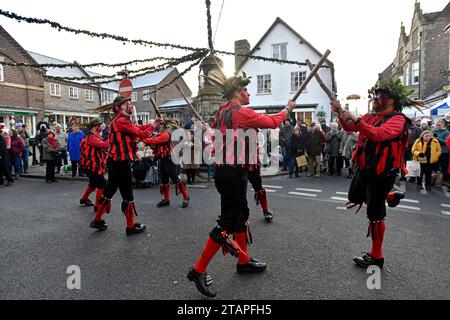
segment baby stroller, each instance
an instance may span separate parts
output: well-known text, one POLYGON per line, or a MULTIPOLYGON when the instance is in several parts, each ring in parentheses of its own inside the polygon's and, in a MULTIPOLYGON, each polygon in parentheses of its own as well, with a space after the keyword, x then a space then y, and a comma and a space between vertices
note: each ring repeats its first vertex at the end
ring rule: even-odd
POLYGON ((158 169, 156 164, 151 158, 146 156, 146 152, 145 152, 141 159, 137 160, 132 163, 132 169, 134 181, 132 185, 136 188, 142 187, 145 188, 151 187, 159 184, 159 180, 158 169))

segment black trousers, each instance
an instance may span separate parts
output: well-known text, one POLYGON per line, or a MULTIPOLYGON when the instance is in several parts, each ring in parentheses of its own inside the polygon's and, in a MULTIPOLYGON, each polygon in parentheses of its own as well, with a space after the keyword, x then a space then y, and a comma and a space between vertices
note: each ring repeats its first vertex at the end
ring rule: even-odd
POLYGON ((422 186, 423 178, 424 175, 425 177, 425 186, 427 187, 431 187, 432 176, 432 172, 435 167, 436 167, 434 164, 422 163, 420 165, 421 170, 420 177, 417 178, 417 185, 422 186))
POLYGON ((82 176, 83 172, 82 168, 79 165, 79 160, 75 161, 71 161, 72 171, 72 176, 75 177, 77 173, 77 168, 78 170, 78 172, 79 176, 82 176))
POLYGON ((55 161, 57 160, 45 160, 46 166, 46 181, 54 181, 55 179, 55 161))
POLYGON ((196 169, 185 169, 188 182, 193 182, 194 184, 195 180, 196 174, 198 170, 196 169))
POLYGON ((169 183, 169 179, 175 184, 181 181, 181 179, 178 174, 176 166, 172 161, 171 157, 168 157, 160 159, 160 179, 162 184, 167 184, 169 183))
POLYGON ((443 173, 444 181, 448 181, 449 179, 448 169, 449 155, 448 153, 442 153, 439 158, 439 164, 441 172, 443 173))
POLYGON ((134 200, 133 194, 132 179, 132 175, 130 163, 129 161, 108 161, 108 182, 105 187, 103 195, 108 199, 112 199, 118 188, 123 200, 130 201, 134 200))
POLYGON ((341 174, 341 170, 343 166, 343 161, 342 156, 338 156, 336 157, 330 157, 329 162, 329 174, 333 175, 335 171, 335 167, 336 168, 336 172, 339 176, 341 174))
POLYGON ((0 185, 3 185, 4 183, 3 175, 4 176, 6 177, 7 182, 12 182, 13 180, 11 173, 11 171, 8 166, 7 161, 4 159, 0 159, 0 185))
POLYGON ((256 170, 248 171, 247 177, 248 175, 248 180, 252 186, 252 187, 256 193, 263 189, 262 181, 260 173, 260 169, 254 169, 256 170))
POLYGON ((104 176, 94 172, 90 171, 86 171, 86 175, 88 176, 89 180, 89 187, 95 189, 104 189, 106 185, 106 182, 104 176))
POLYGON ((246 223, 249 217, 249 210, 247 200, 247 186, 248 182, 247 177, 247 169, 239 167, 223 166, 216 166, 215 177, 215 185, 221 197, 221 213, 218 220, 218 223, 222 230, 226 230, 228 234, 236 232, 246 232, 246 223))
POLYGON ((394 171, 387 175, 377 175, 374 170, 362 170, 358 168, 355 173, 350 186, 348 196, 348 200, 352 203, 359 204, 367 203, 367 216, 370 221, 382 221, 386 216, 386 204, 385 206, 386 197, 393 188, 398 172, 394 171))

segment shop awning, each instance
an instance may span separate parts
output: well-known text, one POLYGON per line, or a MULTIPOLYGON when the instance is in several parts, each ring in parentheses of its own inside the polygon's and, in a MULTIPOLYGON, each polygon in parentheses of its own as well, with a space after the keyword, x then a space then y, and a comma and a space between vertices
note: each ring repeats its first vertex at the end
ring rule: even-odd
POLYGON ((436 116, 440 114, 450 111, 450 97, 440 101, 430 108, 430 115, 432 116, 436 116))
POLYGON ((0 114, 8 115, 21 116, 36 116, 38 113, 38 111, 22 109, 12 108, 1 108, 0 106, 0 114))

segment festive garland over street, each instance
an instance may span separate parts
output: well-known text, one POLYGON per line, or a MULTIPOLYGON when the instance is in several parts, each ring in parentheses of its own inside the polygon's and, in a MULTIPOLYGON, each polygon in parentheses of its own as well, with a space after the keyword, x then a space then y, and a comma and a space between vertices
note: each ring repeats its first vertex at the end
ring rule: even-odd
MULTIPOLYGON (((189 54, 180 58, 174 59, 159 65, 155 66, 145 67, 140 69, 134 70, 128 70, 129 74, 133 75, 140 74, 139 76, 143 74, 153 73, 165 70, 165 69, 176 66, 182 63, 189 62, 198 59, 199 56, 204 56, 208 51, 204 49, 203 51, 192 53, 194 54, 189 54)), ((96 82, 96 84, 104 83, 108 83, 116 80, 116 74, 112 75, 89 76, 79 77, 61 77, 47 76, 47 78, 57 79, 67 81, 74 81, 89 80, 95 82, 95 80, 106 79, 110 79, 102 82, 96 82)), ((130 79, 138 76, 128 76, 130 79)))
POLYGON ((43 68, 79 68, 102 67, 111 67, 111 68, 128 66, 129 65, 142 63, 151 62, 159 60, 175 61, 181 58, 167 57, 152 57, 154 58, 138 59, 134 60, 120 63, 103 63, 103 62, 84 64, 74 63, 58 64, 48 63, 38 64, 34 64, 24 63, 0 61, 0 64, 15 67, 43 68))
POLYGON ((181 78, 190 71, 196 66, 199 65, 206 56, 208 54, 208 50, 207 52, 202 54, 199 58, 198 60, 197 60, 186 68, 183 72, 180 73, 170 81, 164 85, 160 87, 158 87, 154 90, 153 90, 148 94, 153 94, 158 91, 162 89, 170 86, 174 84, 177 80, 181 78))
POLYGON ((144 45, 152 47, 161 47, 165 49, 170 48, 179 49, 189 51, 197 51, 202 48, 196 48, 174 44, 166 43, 161 43, 150 41, 138 39, 129 39, 125 37, 106 33, 101 33, 93 32, 86 30, 76 29, 69 27, 64 26, 57 22, 52 21, 47 19, 43 19, 33 18, 21 16, 13 12, 5 11, 0 8, 0 15, 16 20, 20 22, 23 21, 28 23, 37 24, 46 24, 51 26, 59 31, 63 30, 69 32, 77 34, 84 34, 93 37, 98 37, 103 39, 107 38, 122 42, 124 45, 128 42, 137 45, 144 45))
MULTIPOLYGON (((18 15, 18 14, 0 9, 0 14, 8 18, 16 20, 20 22, 23 21, 28 23, 41 24, 47 24, 56 29, 74 33, 77 34, 85 34, 92 37, 107 38, 122 42, 123 44, 130 43, 137 45, 146 45, 166 48, 171 48, 194 51, 195 52, 199 52, 205 50, 205 48, 197 48, 168 43, 159 43, 151 41, 131 39, 121 36, 104 33, 100 33, 66 27, 56 22, 45 19, 31 18, 18 15)), ((290 64, 302 66, 306 66, 306 63, 292 60, 270 58, 266 57, 247 54, 237 54, 233 52, 218 50, 213 50, 209 49, 212 53, 216 53, 226 55, 237 56, 255 60, 277 63, 284 64, 290 64)), ((208 35, 210 32, 210 24, 208 27, 208 35)), ((322 66, 326 68, 330 66, 322 66)))

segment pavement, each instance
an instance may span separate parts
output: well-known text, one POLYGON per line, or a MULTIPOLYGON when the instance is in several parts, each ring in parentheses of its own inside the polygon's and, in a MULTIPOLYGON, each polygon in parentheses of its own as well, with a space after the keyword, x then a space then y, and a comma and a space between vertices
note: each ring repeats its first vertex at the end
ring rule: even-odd
MULTIPOLYGON (((106 218, 110 228, 104 232, 98 232, 88 227, 93 215, 92 208, 80 207, 78 200, 86 184, 81 181, 63 181, 46 185, 42 180, 22 178, 8 188, 0 187, 1 224, 0 241, 0 299, 173 299, 206 300, 186 278, 186 273, 198 257, 219 213, 219 197, 213 185, 200 183, 189 188, 192 200, 188 209, 180 209, 181 199, 172 194, 172 207, 160 209, 154 207, 160 198, 158 187, 134 190, 139 215, 138 220, 147 224, 147 232, 133 237, 125 237, 125 221, 120 209, 120 194, 113 199, 113 210, 106 218), (81 290, 69 290, 66 285, 68 275, 67 268, 72 265, 80 266, 81 274, 81 290)), ((289 179, 285 175, 264 179, 275 218, 272 223, 266 223, 249 190, 248 198, 251 215, 254 244, 248 248, 252 256, 268 263, 266 272, 256 275, 238 275, 235 271, 235 258, 218 253, 211 263, 208 270, 212 277, 220 299, 234 300, 333 299, 450 299, 450 214, 450 197, 443 189, 435 188, 426 194, 420 193, 412 183, 397 184, 396 188, 405 189, 407 197, 397 209, 388 209, 387 226, 384 249, 386 262, 381 274, 381 290, 369 290, 366 285, 369 274, 353 264, 352 257, 370 248, 370 240, 366 238, 367 226, 364 209, 356 216, 353 211, 343 210, 349 181, 343 177, 301 178, 289 179)))
MULTIPOLYGON (((46 171, 46 167, 38 165, 29 166, 28 173, 20 175, 25 178, 30 178, 45 179, 46 171)), ((60 173, 56 175, 57 179, 69 181, 88 181, 88 177, 81 177, 77 175, 76 177, 72 177, 71 171, 64 171, 62 166, 60 173)), ((270 177, 287 175, 289 172, 282 171, 278 168, 267 167, 261 169, 261 177, 270 177)), ((200 171, 201 176, 197 178, 198 182, 202 183, 213 182, 207 180, 207 175, 206 171, 200 171)))

